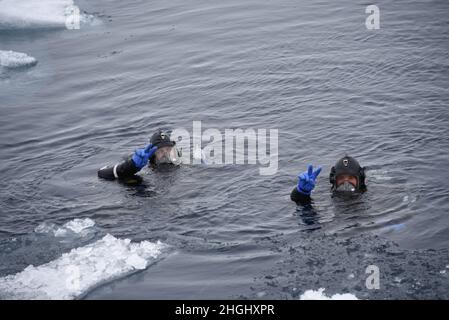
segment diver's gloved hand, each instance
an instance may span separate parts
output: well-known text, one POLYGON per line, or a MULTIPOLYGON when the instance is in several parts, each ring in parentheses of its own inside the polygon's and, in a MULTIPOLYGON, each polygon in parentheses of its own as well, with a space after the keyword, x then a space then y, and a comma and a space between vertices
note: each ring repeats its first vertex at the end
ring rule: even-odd
POLYGON ((298 177, 299 179, 297 187, 298 192, 299 192, 306 195, 310 195, 312 190, 315 188, 316 177, 317 178, 321 171, 321 167, 318 167, 314 172, 313 170, 313 166, 310 164, 308 167, 308 171, 300 174, 298 177))
POLYGON ((135 165, 139 170, 143 168, 144 166, 148 164, 149 158, 154 154, 157 149, 157 146, 152 147, 154 146, 152 144, 148 144, 145 148, 137 149, 136 148, 135 152, 132 157, 132 161, 133 161, 135 165))

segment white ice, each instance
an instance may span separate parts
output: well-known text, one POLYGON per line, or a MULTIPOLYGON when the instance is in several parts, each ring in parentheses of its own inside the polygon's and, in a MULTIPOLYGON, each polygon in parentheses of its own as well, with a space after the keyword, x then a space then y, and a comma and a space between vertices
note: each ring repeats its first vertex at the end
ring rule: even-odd
POLYGON ((354 295, 349 293, 339 294, 335 294, 331 296, 327 296, 324 292, 326 288, 320 288, 317 290, 308 290, 303 293, 300 297, 300 300, 358 300, 358 298, 354 295))
POLYGON ((79 13, 79 19, 81 24, 95 24, 100 23, 93 16, 79 12, 80 10, 72 0, 0 0, 0 30, 33 29, 62 28, 66 27, 66 23, 70 23, 75 7, 79 13))
POLYGON ((36 65, 37 61, 35 58, 23 53, 11 51, 6 51, 0 50, 0 67, 11 68, 13 68, 36 65))
POLYGON ((62 237, 66 236, 70 234, 76 234, 82 236, 87 234, 95 226, 95 222, 92 219, 87 218, 83 219, 75 219, 70 221, 66 223, 62 226, 58 226, 52 223, 47 223, 45 222, 36 227, 34 231, 37 233, 42 233, 51 234, 57 237, 62 237))
POLYGON ((73 0, 4 0, 0 0, 0 29, 4 28, 11 29, 17 29, 37 27, 63 27, 65 24, 65 9, 73 4, 73 0))
POLYGON ((128 239, 120 239, 108 234, 100 240, 85 246, 74 249, 57 259, 45 264, 35 267, 31 265, 19 273, 0 278, 0 299, 73 299, 81 297, 91 289, 101 284, 147 268, 163 251, 167 246, 160 242, 154 243, 147 241, 133 243, 128 239))

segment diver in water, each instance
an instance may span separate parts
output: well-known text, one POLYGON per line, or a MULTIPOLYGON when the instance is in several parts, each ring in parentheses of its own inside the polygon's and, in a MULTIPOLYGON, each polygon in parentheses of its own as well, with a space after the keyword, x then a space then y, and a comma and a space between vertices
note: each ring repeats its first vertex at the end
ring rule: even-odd
MULTIPOLYGON (((341 194, 342 195, 360 194, 366 191, 365 176, 365 168, 360 166, 357 160, 349 156, 345 156, 338 161, 331 169, 329 180, 332 185, 331 189, 335 195, 341 194)), ((320 167, 314 171, 312 165, 308 165, 308 172, 301 173, 298 177, 298 183, 291 193, 291 200, 295 201, 297 204, 306 205, 310 205, 312 200, 311 195, 312 190, 315 188, 316 180, 321 171, 321 167, 320 167)))
POLYGON ((105 166, 98 170, 98 177, 109 180, 113 180, 117 179, 126 184, 137 184, 142 182, 142 178, 135 174, 147 165, 152 168, 156 168, 163 165, 173 165, 178 166, 181 162, 181 155, 179 151, 176 147, 176 142, 170 139, 170 133, 162 130, 159 130, 150 137, 150 143, 143 148, 137 149, 135 150, 134 154, 124 161, 113 166, 105 166))

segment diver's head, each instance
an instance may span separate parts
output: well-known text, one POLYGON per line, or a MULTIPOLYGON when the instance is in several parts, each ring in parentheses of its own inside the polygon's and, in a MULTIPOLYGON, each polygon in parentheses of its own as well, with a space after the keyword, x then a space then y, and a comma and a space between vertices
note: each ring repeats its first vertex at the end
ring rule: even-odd
POLYGON ((150 164, 155 165, 167 164, 178 165, 181 163, 181 156, 180 152, 176 147, 176 142, 170 139, 170 132, 161 130, 159 130, 155 133, 154 133, 150 139, 150 143, 158 147, 157 151, 154 153, 150 159, 150 164))
POLYGON ((336 163, 334 167, 332 167, 329 179, 331 184, 334 191, 349 192, 362 192, 366 190, 365 179, 365 174, 364 170, 355 159, 349 156, 345 156, 336 163))

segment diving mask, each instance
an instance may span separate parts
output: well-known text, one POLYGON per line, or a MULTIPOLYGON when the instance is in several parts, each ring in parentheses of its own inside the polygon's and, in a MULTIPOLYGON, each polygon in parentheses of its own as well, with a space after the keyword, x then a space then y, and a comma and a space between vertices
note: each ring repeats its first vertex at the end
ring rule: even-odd
POLYGON ((335 188, 335 191, 342 192, 354 192, 356 191, 356 187, 351 183, 349 181, 345 181, 339 185, 335 188))
POLYGON ((180 165, 181 163, 181 152, 174 146, 166 146, 160 148, 155 152, 154 157, 154 162, 156 165, 163 164, 167 164, 180 165))

